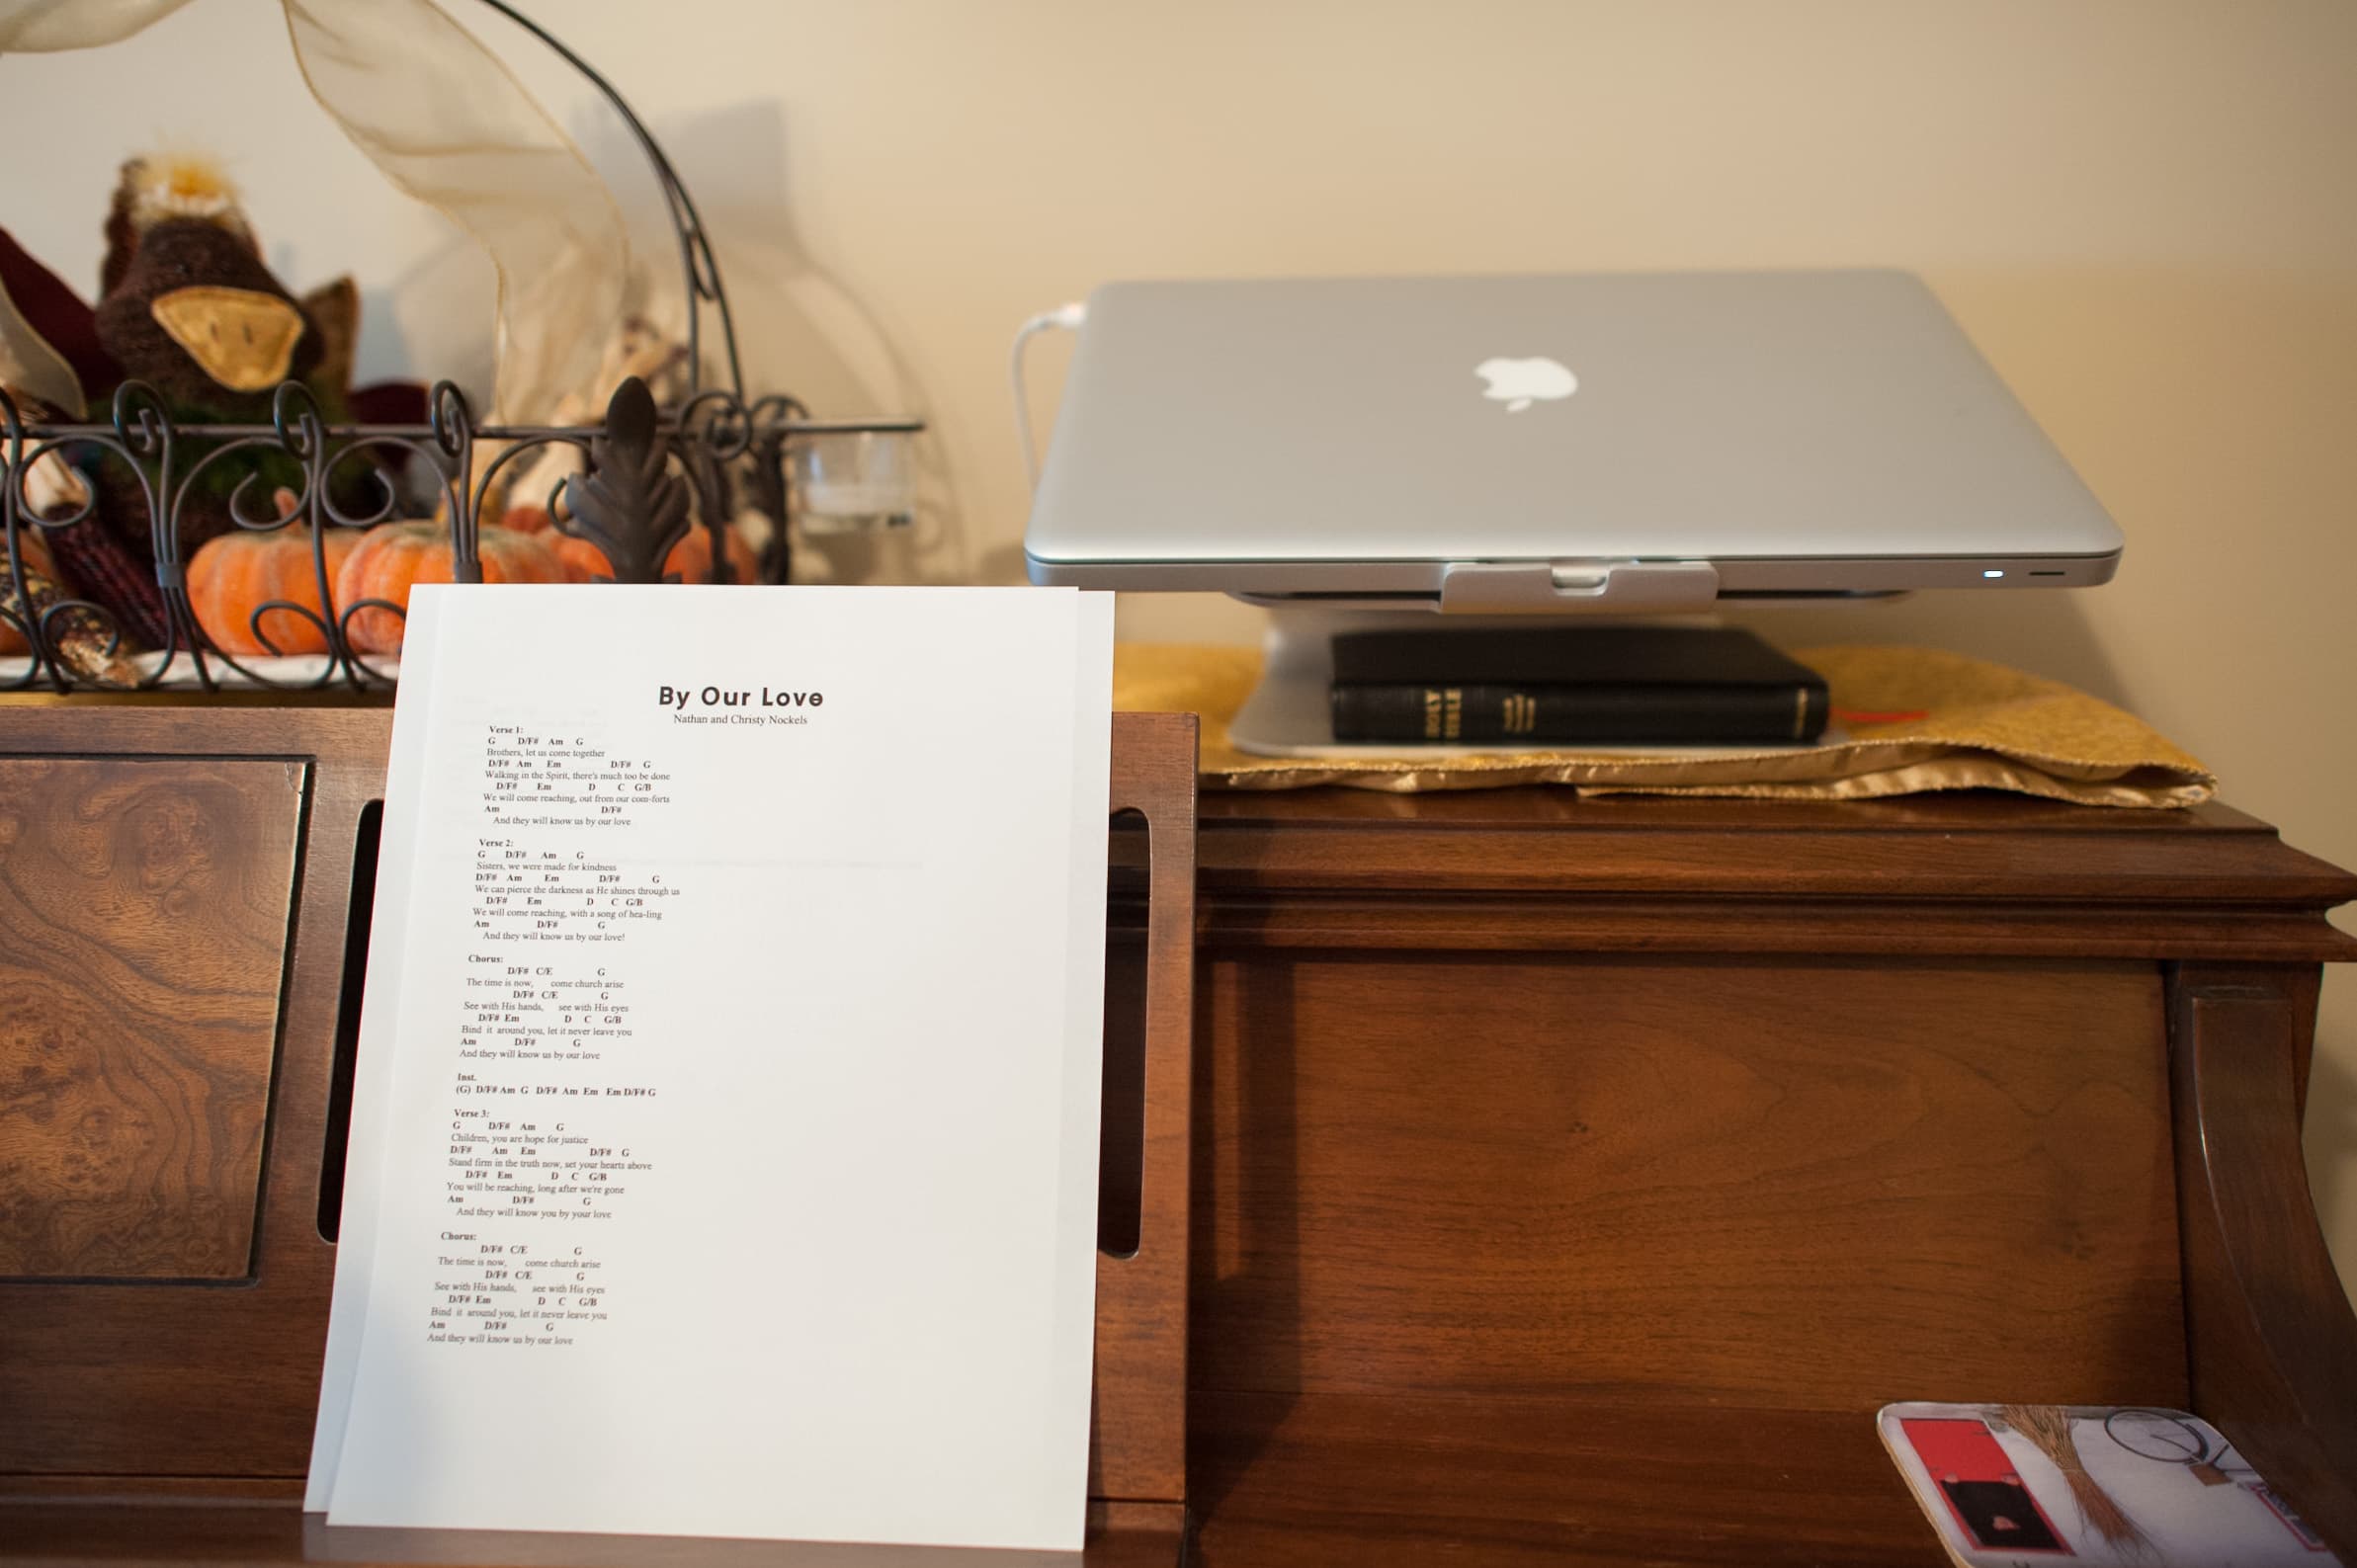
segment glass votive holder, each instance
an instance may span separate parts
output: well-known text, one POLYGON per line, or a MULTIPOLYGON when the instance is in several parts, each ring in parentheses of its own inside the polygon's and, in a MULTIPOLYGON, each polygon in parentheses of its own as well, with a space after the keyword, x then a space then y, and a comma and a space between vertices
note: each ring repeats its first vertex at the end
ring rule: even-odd
POLYGON ((908 527, 913 519, 915 491, 911 435, 900 431, 815 432, 798 437, 794 446, 795 489, 801 529, 806 536, 838 536, 908 527))

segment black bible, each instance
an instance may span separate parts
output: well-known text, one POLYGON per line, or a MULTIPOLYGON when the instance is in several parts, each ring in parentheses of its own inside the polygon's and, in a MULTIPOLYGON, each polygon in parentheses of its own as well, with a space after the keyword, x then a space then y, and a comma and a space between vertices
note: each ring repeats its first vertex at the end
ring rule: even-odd
POLYGON ((1332 724, 1337 742, 1728 745, 1812 743, 1824 730, 1829 708, 1823 678, 1739 627, 1612 624, 1533 628, 1447 629, 1344 633, 1333 638, 1332 724))

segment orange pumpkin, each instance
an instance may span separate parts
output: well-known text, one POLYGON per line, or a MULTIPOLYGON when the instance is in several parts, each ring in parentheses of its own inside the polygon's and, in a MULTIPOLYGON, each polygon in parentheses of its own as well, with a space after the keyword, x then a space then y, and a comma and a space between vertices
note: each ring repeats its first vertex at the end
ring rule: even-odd
MULTIPOLYGON (((665 574, 676 574, 682 583, 702 583, 708 581, 712 568, 711 534, 704 526, 693 527, 668 553, 665 562, 665 574)), ((724 541, 724 557, 730 569, 730 583, 747 586, 758 581, 759 564, 755 551, 732 526, 721 529, 724 541)))
MULTIPOLYGON (((37 573, 61 586, 58 570, 44 536, 38 527, 21 526, 18 534, 19 559, 28 571, 37 573)), ((0 619, 0 655, 21 655, 30 653, 30 645, 12 622, 0 619)), ((9 574, 4 542, 0 542, 0 601, 14 600, 16 585, 9 574)))
MULTIPOLYGON (((697 524, 667 552, 663 571, 684 583, 705 583, 710 575, 712 555, 709 534, 705 528, 697 524)), ((609 559, 596 544, 581 538, 551 533, 540 536, 554 542, 556 552, 565 565, 567 581, 584 582, 613 575, 609 559)), ((732 527, 725 531, 725 552, 734 585, 758 582, 758 560, 752 548, 732 527)))
MULTIPOLYGON (((367 600, 382 600, 405 611, 415 584, 453 582, 453 550, 446 527, 435 522, 395 522, 370 529, 345 560, 336 578, 335 597, 341 608, 367 600)), ((550 583, 566 581, 564 567, 542 537, 488 525, 478 535, 478 553, 484 583, 550 583)), ((351 615, 350 641, 357 652, 395 655, 401 647, 405 620, 385 610, 371 608, 351 615)))
MULTIPOLYGON (((328 641, 320 625, 305 616, 282 609, 263 613, 256 627, 256 609, 272 601, 285 601, 323 616, 309 531, 299 525, 267 532, 236 530, 205 542, 187 564, 187 590, 199 625, 214 647, 232 657, 260 657, 272 653, 314 654, 328 652, 328 641)), ((322 536, 327 579, 332 585, 360 540, 353 531, 332 529, 322 536)))

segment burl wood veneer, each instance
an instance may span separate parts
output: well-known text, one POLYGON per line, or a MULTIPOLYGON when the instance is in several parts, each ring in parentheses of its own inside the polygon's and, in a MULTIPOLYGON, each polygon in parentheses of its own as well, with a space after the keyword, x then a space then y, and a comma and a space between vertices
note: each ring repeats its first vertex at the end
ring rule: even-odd
POLYGON ((303 793, 302 766, 285 761, 0 760, 0 1279, 236 1279, 249 1275, 303 793))

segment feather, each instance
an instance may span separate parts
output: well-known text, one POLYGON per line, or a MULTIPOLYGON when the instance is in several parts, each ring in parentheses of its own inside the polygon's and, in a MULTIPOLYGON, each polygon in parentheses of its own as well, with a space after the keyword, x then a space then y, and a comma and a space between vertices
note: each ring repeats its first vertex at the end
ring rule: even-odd
POLYGON ((239 204, 239 193, 218 160, 203 153, 176 152, 131 159, 123 170, 129 189, 129 213, 134 227, 141 231, 160 221, 179 218, 201 219, 245 235, 248 231, 239 204))

